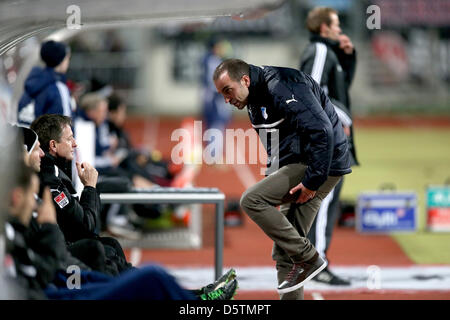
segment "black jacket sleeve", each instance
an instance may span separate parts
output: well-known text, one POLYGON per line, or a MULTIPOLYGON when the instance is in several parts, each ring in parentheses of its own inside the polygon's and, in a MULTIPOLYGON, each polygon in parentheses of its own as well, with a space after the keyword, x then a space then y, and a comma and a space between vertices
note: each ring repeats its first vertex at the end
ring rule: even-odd
POLYGON ((352 54, 346 54, 343 50, 339 50, 337 57, 345 73, 345 78, 346 86, 347 90, 348 90, 354 78, 355 73, 356 69, 356 50, 354 49, 352 54))
POLYGON ((33 251, 33 258, 34 262, 33 264, 37 270, 38 279, 44 289, 47 284, 53 281, 56 273, 61 267, 61 260, 62 262, 67 251, 64 237, 57 225, 48 223, 45 223, 40 226, 39 230, 28 234, 26 241, 28 245, 33 251))
POLYGON ((312 76, 316 77, 315 79, 320 85, 324 84, 328 84, 330 80, 330 73, 333 67, 333 63, 330 59, 329 54, 327 49, 324 59, 319 59, 319 61, 316 61, 316 45, 312 42, 307 48, 302 56, 299 70, 303 72, 312 76), (315 67, 322 70, 321 72, 313 75, 313 70, 315 62, 319 65, 315 67))
POLYGON ((57 217, 58 223, 67 241, 72 242, 85 238, 93 238, 96 234, 97 218, 100 207, 100 200, 96 189, 92 187, 85 187, 81 195, 80 200, 75 196, 73 196, 67 188, 62 183, 56 188, 51 190, 54 203, 57 213, 57 217), (67 197, 67 201, 63 199, 67 197))
POLYGON ((299 70, 300 70, 308 74, 311 74, 312 72, 314 62, 315 54, 315 50, 314 46, 310 44, 305 50, 305 51, 302 56, 299 66, 299 70))

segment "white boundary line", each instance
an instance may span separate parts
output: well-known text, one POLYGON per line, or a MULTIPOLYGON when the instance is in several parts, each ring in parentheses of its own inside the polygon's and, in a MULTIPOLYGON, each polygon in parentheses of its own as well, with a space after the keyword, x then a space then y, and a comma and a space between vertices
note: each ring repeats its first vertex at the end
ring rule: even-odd
POLYGON ((142 251, 140 248, 133 247, 130 251, 130 262, 133 266, 137 266, 140 264, 142 256, 142 251))
POLYGON ((325 300, 321 293, 317 292, 313 292, 311 293, 313 300, 325 300))
MULTIPOLYGON (((400 266, 394 267, 379 266, 379 273, 374 273, 372 266, 337 266, 332 268, 333 272, 343 278, 351 281, 351 286, 333 286, 313 281, 308 281, 304 287, 305 291, 325 293, 328 292, 351 292, 358 291, 379 293, 397 291, 440 291, 449 292, 450 297, 450 265, 432 266, 414 265, 416 266, 400 266)), ((235 268, 239 285, 239 291, 263 291, 272 290, 276 292, 277 284, 277 279, 275 267, 270 266, 250 266, 246 267, 232 266, 224 266, 224 272, 231 267, 235 268)), ((173 266, 168 268, 169 272, 175 276, 186 288, 195 288, 211 282, 214 272, 213 267, 187 267, 173 266)))

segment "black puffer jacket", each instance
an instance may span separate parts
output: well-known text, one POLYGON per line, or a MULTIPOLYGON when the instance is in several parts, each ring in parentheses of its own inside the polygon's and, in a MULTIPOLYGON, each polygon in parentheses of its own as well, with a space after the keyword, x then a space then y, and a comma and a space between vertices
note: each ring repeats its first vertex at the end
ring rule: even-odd
POLYGON ((46 299, 43 289, 54 280, 57 271, 62 269, 61 262, 65 258, 66 250, 64 238, 57 225, 48 223, 42 224, 39 231, 30 233, 28 228, 22 224, 15 218, 10 218, 5 225, 6 243, 6 255, 5 259, 7 261, 6 273, 16 281, 25 294, 24 298, 29 299, 46 299))
MULTIPOLYGON (((100 241, 104 249, 104 254, 106 257, 106 263, 102 271, 112 275, 116 275, 120 272, 130 269, 133 266, 127 261, 120 243, 116 239, 108 237, 101 237, 98 235, 99 215, 101 203, 97 189, 89 186, 83 188, 79 201, 75 194, 76 192, 69 177, 65 174, 67 167, 70 163, 61 158, 57 158, 47 153, 41 161, 41 170, 39 174, 41 181, 41 185, 49 186, 57 213, 57 222, 68 244, 73 244, 78 241, 84 239, 91 239, 100 241)), ((75 256, 82 261, 87 257, 75 256)))
POLYGON ((309 76, 295 69, 265 66, 261 68, 250 64, 250 81, 248 104, 248 112, 253 127, 257 130, 262 142, 268 153, 268 174, 277 169, 276 162, 278 161, 279 167, 292 163, 302 162, 308 165, 305 176, 302 182, 307 189, 316 190, 324 183, 328 176, 340 176, 351 172, 347 140, 340 121, 331 102, 319 85, 309 76), (278 144, 271 143, 274 134, 278 134, 278 144))
POLYGON ((60 158, 57 158, 47 153, 41 161, 41 170, 39 174, 42 185, 49 186, 57 213, 57 222, 63 233, 66 240, 71 243, 82 239, 96 237, 99 222, 100 202, 100 198, 96 189, 88 186, 84 188, 79 201, 76 195, 76 191, 72 184, 71 179, 64 173, 67 162, 60 158))

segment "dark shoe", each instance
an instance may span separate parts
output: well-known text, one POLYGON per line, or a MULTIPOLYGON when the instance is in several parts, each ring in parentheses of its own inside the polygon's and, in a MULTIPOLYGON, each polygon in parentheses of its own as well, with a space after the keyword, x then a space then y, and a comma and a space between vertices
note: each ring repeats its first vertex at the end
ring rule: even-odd
POLYGON ((327 262, 324 260, 316 253, 313 258, 305 262, 294 264, 291 270, 284 281, 278 286, 278 293, 282 294, 293 291, 303 286, 306 282, 310 280, 315 276, 322 270, 327 266, 327 262))
POLYGON ((234 279, 227 283, 223 286, 213 291, 206 293, 201 294, 200 297, 201 300, 232 300, 237 290, 238 286, 238 284, 237 279, 234 279))
POLYGON ((327 284, 330 285, 338 285, 347 286, 351 284, 350 281, 340 278, 336 275, 331 272, 328 268, 326 268, 323 270, 313 278, 314 281, 327 284))
POLYGON ((200 289, 194 290, 193 291, 194 294, 200 297, 200 295, 214 291, 224 286, 229 282, 236 278, 236 271, 232 268, 224 274, 218 279, 212 283, 205 286, 200 289))

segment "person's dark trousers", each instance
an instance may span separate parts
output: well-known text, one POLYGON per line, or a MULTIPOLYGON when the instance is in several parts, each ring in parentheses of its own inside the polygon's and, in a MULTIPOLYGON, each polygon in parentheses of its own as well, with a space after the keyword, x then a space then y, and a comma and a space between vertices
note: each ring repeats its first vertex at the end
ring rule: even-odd
POLYGON ((98 237, 97 239, 103 244, 105 251, 107 262, 114 264, 117 269, 119 273, 121 273, 130 269, 135 269, 126 259, 126 257, 122 247, 116 238, 108 237, 98 237))
POLYGON ((93 270, 109 274, 108 270, 106 268, 106 260, 107 260, 104 247, 100 241, 93 239, 83 239, 68 245, 68 249, 71 254, 76 258, 80 260, 89 267, 93 270))
POLYGON ((92 269, 112 276, 116 276, 125 271, 133 268, 131 264, 127 262, 126 257, 120 244, 116 239, 109 237, 98 237, 94 239, 83 239, 69 245, 68 248, 72 255, 83 262, 92 269))
POLYGON ((314 245, 321 257, 327 259, 326 254, 331 242, 333 231, 339 217, 340 211, 340 206, 339 201, 344 179, 343 177, 328 196, 322 203, 318 213, 308 234, 308 238, 314 245))
POLYGON ((58 300, 197 300, 193 293, 181 287, 176 281, 174 277, 166 272, 162 267, 155 265, 151 265, 125 272, 118 277, 109 277, 103 274, 94 272, 81 272, 81 279, 80 288, 69 289, 66 285, 68 277, 63 273, 59 273, 57 278, 56 285, 52 285, 45 289, 45 293, 49 299, 58 300))

